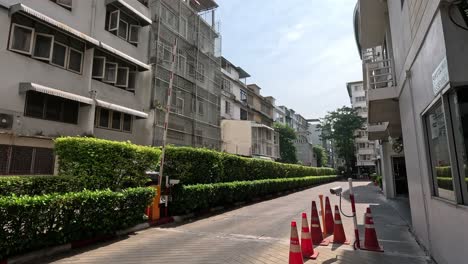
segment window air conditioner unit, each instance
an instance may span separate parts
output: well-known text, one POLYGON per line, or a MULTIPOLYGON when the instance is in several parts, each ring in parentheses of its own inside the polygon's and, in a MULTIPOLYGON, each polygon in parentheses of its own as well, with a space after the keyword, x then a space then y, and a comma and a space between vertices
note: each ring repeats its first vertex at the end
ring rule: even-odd
POLYGON ((0 129, 11 129, 13 124, 13 115, 5 114, 0 113, 0 129))

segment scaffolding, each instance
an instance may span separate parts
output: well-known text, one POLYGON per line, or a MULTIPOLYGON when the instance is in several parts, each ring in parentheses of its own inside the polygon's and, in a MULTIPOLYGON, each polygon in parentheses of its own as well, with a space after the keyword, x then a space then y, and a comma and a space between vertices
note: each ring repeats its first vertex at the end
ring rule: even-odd
POLYGON ((174 73, 173 90, 167 138, 168 144, 183 146, 205 147, 220 150, 221 145, 220 128, 220 102, 222 78, 221 73, 221 42, 220 35, 214 24, 214 9, 217 5, 212 1, 162 0, 154 0, 151 5, 154 21, 152 28, 150 57, 153 67, 152 105, 155 110, 155 130, 153 144, 157 146, 162 145, 162 140, 165 109, 170 76, 171 48, 176 38, 178 43, 177 58, 177 65, 174 73), (201 2, 214 4, 206 9, 195 6, 201 2), (202 16, 211 15, 212 23, 207 22, 202 16))

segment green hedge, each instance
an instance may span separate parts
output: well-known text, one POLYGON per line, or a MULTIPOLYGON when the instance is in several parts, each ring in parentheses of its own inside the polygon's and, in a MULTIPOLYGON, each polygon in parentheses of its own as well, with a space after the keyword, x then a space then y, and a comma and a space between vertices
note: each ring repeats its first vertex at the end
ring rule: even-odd
POLYGON ((249 181, 244 181, 210 184, 202 184, 183 186, 179 186, 173 190, 173 201, 170 207, 172 214, 182 214, 237 202, 248 201, 255 197, 261 197, 267 195, 302 187, 307 187, 336 180, 337 176, 313 176, 309 177, 305 177, 281 179, 273 179, 249 181))
POLYGON ((144 210, 150 203, 156 192, 151 188, 130 188, 117 193, 109 190, 99 191, 85 191, 76 193, 58 194, 35 196, 8 196, 0 197, 0 226, 4 227, 0 231, 0 260, 9 256, 49 246, 62 244, 72 241, 91 238, 101 235, 113 234, 117 230, 128 228, 144 221, 144 210))
POLYGON ((436 173, 437 177, 444 177, 451 178, 452 176, 451 171, 451 167, 449 166, 443 166, 439 167, 436 167, 436 173))
POLYGON ((135 145, 128 142, 119 142, 93 138, 81 137, 62 137, 55 140, 55 151, 59 158, 59 175, 80 176, 84 175, 89 176, 94 185, 98 189, 103 189, 107 188, 116 189, 131 187, 142 186, 148 180, 144 171, 156 169, 160 155, 160 150, 156 148, 135 145))
POLYGON ((165 173, 174 178, 180 179, 184 185, 203 184, 266 179, 289 178, 312 176, 335 175, 336 171, 331 168, 319 168, 290 164, 279 163, 265 160, 241 157, 234 155, 205 149, 186 147, 167 147, 166 156, 165 173))
POLYGON ((0 196, 14 195, 38 195, 54 193, 60 193, 77 192, 86 189, 94 189, 92 185, 85 179, 81 177, 67 176, 2 176, 0 179, 0 196))

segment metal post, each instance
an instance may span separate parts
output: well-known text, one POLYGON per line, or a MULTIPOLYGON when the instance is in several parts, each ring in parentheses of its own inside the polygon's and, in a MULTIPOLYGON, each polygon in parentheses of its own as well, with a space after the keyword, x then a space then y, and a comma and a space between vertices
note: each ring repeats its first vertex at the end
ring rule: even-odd
POLYGON ((350 199, 352 208, 353 218, 354 228, 355 238, 355 242, 354 247, 356 248, 360 248, 360 244, 359 233, 357 223, 357 218, 355 205, 355 201, 352 183, 352 178, 348 178, 349 186, 350 199))
POLYGON ((158 191, 161 192, 164 165, 165 159, 165 155, 167 136, 168 124, 171 104, 172 98, 173 83, 174 77, 174 73, 176 61, 177 49, 177 39, 176 37, 172 51, 172 59, 169 84, 167 99, 164 127, 163 135, 162 150, 161 156, 159 176, 158 183, 158 191))

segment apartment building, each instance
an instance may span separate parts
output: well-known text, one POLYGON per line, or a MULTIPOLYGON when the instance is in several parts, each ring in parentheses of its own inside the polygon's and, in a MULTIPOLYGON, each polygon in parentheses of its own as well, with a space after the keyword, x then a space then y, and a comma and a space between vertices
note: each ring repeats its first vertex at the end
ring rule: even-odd
POLYGON ((370 174, 376 171, 377 158, 376 145, 378 145, 375 140, 371 140, 368 138, 367 123, 368 114, 367 99, 367 87, 364 87, 362 80, 357 82, 351 82, 347 83, 347 89, 350 100, 352 107, 356 111, 358 115, 366 120, 366 124, 364 125, 364 129, 355 131, 355 137, 356 135, 355 141, 356 165, 359 175, 366 174, 370 174))
POLYGON ((247 89, 246 80, 250 75, 244 70, 240 67, 233 64, 226 59, 227 58, 222 57, 221 67, 221 71, 223 75, 221 90, 221 119, 238 120, 248 120, 248 114, 247 114, 249 110, 244 101, 246 100, 246 94, 245 90, 247 89))
POLYGON ((164 126, 165 109, 170 78, 170 71, 172 59, 172 48, 177 39, 177 55, 175 71, 173 82, 173 92, 168 126, 167 143, 182 146, 204 147, 221 150, 220 104, 222 81, 220 47, 220 35, 216 27, 215 12, 218 5, 214 0, 200 0, 196 1, 180 0, 151 0, 150 6, 154 22, 151 29, 151 42, 150 59, 154 66, 154 80, 151 97, 152 105, 155 109, 155 129, 153 144, 157 146, 162 144, 162 138, 164 126))
POLYGON ((387 197, 391 198, 405 194, 409 197, 412 228, 419 241, 425 246, 437 263, 465 263, 468 256, 468 231, 463 225, 468 222, 468 193, 466 164, 467 150, 467 90, 468 76, 466 72, 468 34, 467 1, 420 1, 414 0, 390 1, 359 0, 355 10, 355 33, 363 64, 364 85, 368 88, 368 103, 369 137, 382 141, 381 152, 384 192, 387 197))
POLYGON ((150 108, 151 67, 148 63, 148 49, 151 19, 151 14, 147 1, 138 0, 77 1, 73 0, 14 0, 8 1, 0 0, 0 78, 2 82, 0 92, 0 174, 52 174, 54 170, 53 139, 59 136, 94 136, 100 138, 115 140, 129 140, 137 144, 150 145, 153 132, 151 124, 153 114, 150 108))

